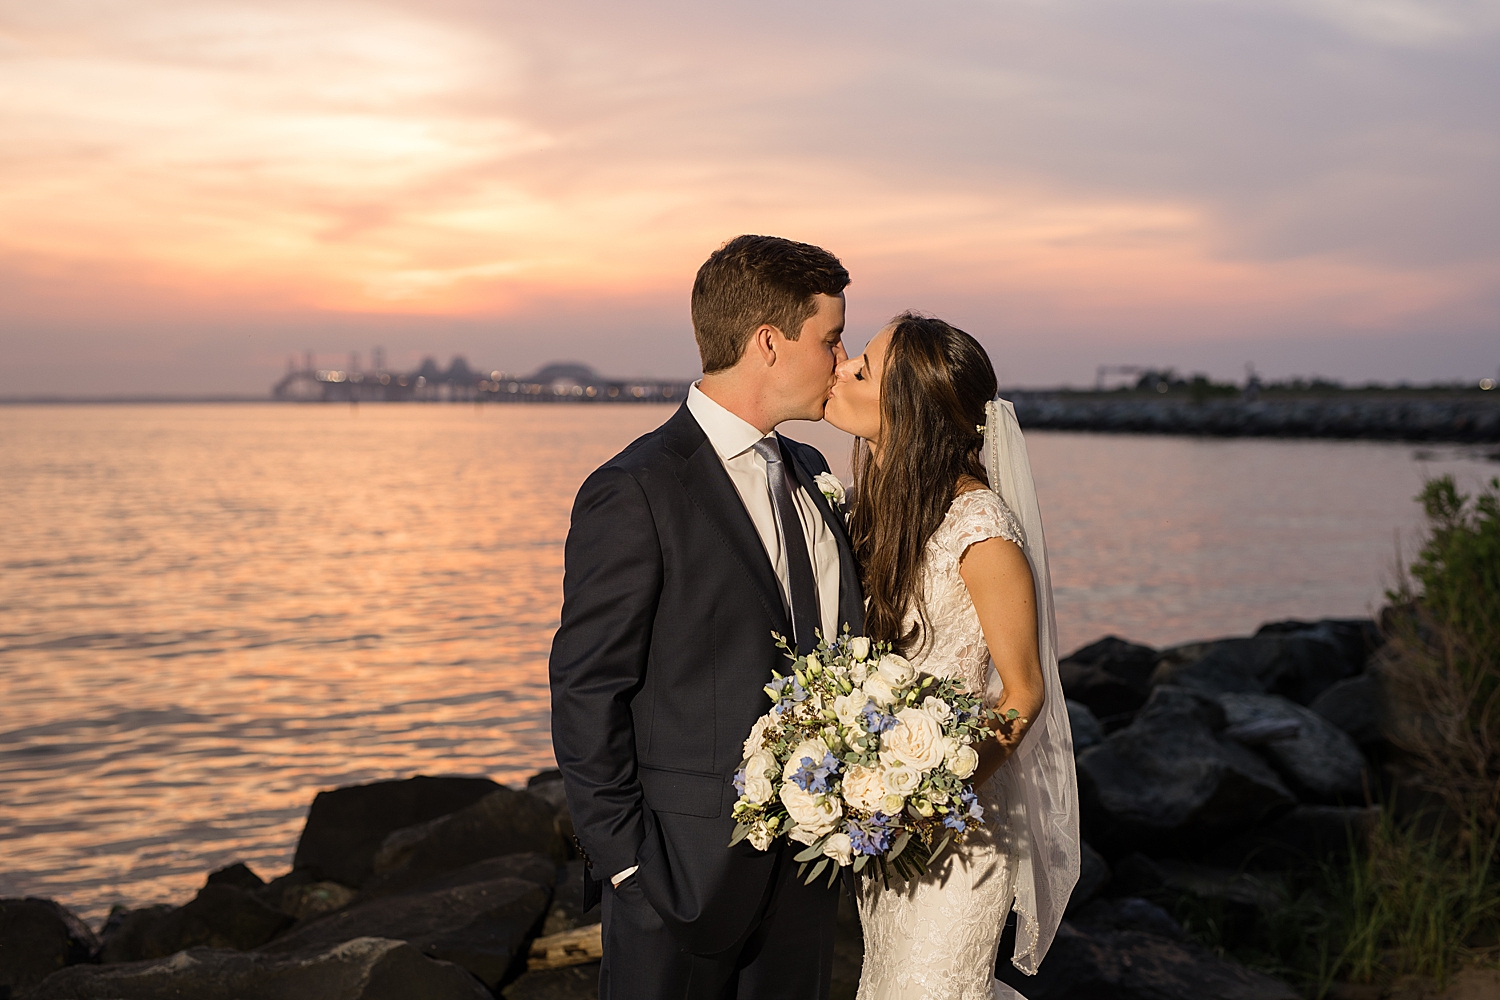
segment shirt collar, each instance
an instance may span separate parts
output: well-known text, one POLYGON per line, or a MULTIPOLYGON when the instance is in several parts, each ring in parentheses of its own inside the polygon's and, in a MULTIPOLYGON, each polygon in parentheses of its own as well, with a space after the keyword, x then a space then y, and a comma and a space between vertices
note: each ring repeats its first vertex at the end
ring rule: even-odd
POLYGON ((721 460, 727 461, 741 454, 765 437, 774 437, 774 431, 764 435, 756 427, 730 411, 701 391, 696 381, 689 389, 686 405, 690 412, 702 429, 721 460))

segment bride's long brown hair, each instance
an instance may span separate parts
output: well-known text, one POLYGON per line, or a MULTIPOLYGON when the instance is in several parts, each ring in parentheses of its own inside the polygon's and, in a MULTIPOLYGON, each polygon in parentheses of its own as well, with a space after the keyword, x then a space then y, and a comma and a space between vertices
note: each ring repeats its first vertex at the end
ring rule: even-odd
POLYGON ((881 458, 877 465, 865 439, 856 440, 853 466, 856 489, 850 519, 851 542, 860 565, 867 599, 866 635, 891 642, 902 653, 913 653, 925 645, 928 623, 920 588, 924 547, 945 516, 964 477, 987 483, 981 452, 985 404, 996 395, 997 378, 987 353, 973 337, 941 320, 906 312, 894 319, 880 384, 881 458), (918 619, 906 630, 902 624, 914 608, 918 619))

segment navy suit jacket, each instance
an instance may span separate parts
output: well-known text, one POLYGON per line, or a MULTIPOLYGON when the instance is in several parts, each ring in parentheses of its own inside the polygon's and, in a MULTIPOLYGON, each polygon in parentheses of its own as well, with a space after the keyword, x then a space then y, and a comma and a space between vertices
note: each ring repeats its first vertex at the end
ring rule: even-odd
MULTIPOLYGON (((745 840, 730 849, 736 793, 732 783, 749 729, 771 704, 762 689, 787 662, 770 634, 790 635, 790 624, 771 561, 717 453, 685 405, 662 426, 639 439, 589 476, 577 494, 565 551, 564 604, 550 659, 553 742, 575 830, 596 881, 634 866, 647 899, 686 947, 700 955, 722 951, 744 937, 771 875, 775 852, 758 852, 745 840)), ((840 545, 839 621, 859 635, 864 601, 845 526, 812 479, 829 467, 817 449, 782 438, 799 480, 818 506, 840 545)))

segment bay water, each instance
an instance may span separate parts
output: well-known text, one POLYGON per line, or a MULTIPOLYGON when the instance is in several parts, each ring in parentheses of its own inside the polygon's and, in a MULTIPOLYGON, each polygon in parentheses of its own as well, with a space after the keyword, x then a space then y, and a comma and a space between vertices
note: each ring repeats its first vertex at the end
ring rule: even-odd
MULTIPOLYGON (((242 859, 267 878, 287 869, 307 807, 320 788, 417 774, 481 774, 514 783, 551 764, 545 663, 561 600, 562 546, 574 491, 592 468, 670 415, 670 408, 626 405, 229 405, 0 407, 0 896, 53 896, 97 924, 112 906, 185 901, 210 869, 242 859)), ((1414 497, 1426 475, 1453 472, 1470 490, 1500 469, 1470 450, 1361 442, 1222 440, 1035 432, 1027 436, 1050 541, 1062 644, 1068 650, 1110 633, 1154 645, 1251 632, 1265 620, 1371 615, 1421 520, 1414 497)), ((826 425, 800 424, 782 430, 820 447, 847 480, 849 439, 826 425)))

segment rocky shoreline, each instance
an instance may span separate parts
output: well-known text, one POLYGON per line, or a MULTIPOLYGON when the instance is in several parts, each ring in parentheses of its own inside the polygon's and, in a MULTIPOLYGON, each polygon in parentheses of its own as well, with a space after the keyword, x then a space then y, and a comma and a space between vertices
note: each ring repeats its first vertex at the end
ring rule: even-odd
MULTIPOLYGON (((1076 743, 1086 842, 1084 870, 1054 947, 1035 978, 1014 972, 1005 943, 997 973, 1032 1000, 1199 1000, 1294 1000, 1301 995, 1283 980, 1237 963, 1202 941, 1200 914, 1229 936, 1286 905, 1296 874, 1342 855, 1376 819, 1370 796, 1389 785, 1388 750, 1381 737, 1380 632, 1367 620, 1268 623, 1255 634, 1158 650, 1110 637, 1077 651, 1061 664, 1076 743)), ((55 901, 0 899, 0 1000, 150 1000, 181 996, 281 1000, 485 1000, 559 1000, 597 996, 597 910, 582 910, 582 864, 571 851, 571 824, 556 771, 537 774, 520 790, 482 778, 422 776, 319 792, 311 807, 289 872, 268 882, 241 863, 210 873, 197 896, 181 905, 114 910, 98 934, 55 901)), ((862 949, 857 918, 845 900, 840 922, 834 997, 853 997, 862 949)))
POLYGON ((1299 398, 1222 399, 1145 398, 1130 396, 1017 392, 1013 400, 1022 428, 1099 432, 1191 435, 1228 437, 1328 438, 1488 444, 1500 442, 1500 400, 1459 399, 1299 398))

